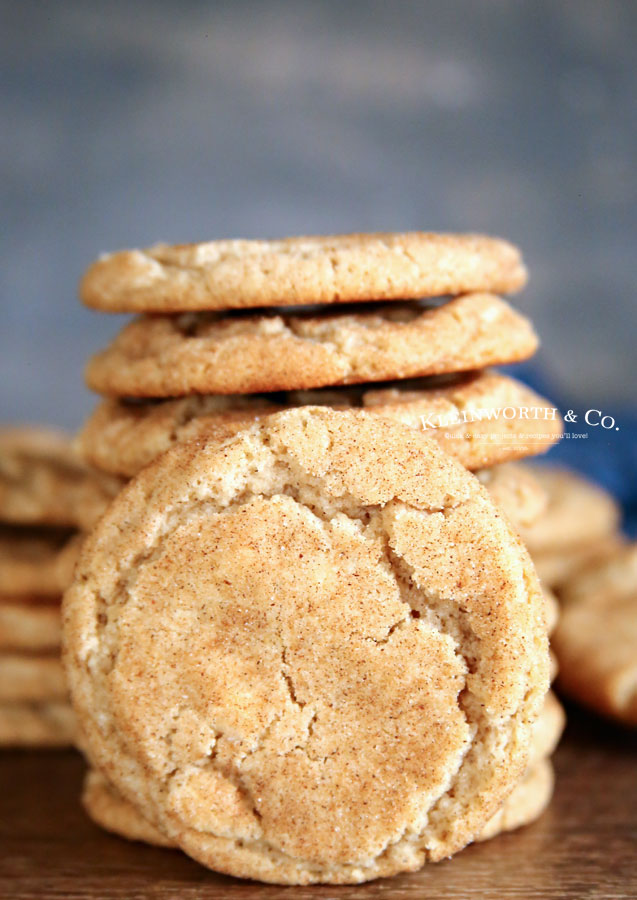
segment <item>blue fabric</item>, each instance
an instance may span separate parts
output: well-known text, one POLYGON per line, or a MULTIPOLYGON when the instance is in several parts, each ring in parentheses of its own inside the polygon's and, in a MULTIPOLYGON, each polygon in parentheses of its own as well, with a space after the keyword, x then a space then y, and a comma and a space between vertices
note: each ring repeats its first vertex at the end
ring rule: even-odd
POLYGON ((637 410, 608 406, 602 403, 590 404, 595 408, 602 408, 603 414, 615 418, 615 427, 608 429, 587 425, 584 418, 588 408, 569 401, 568 397, 561 396, 532 363, 508 367, 505 371, 528 384, 544 396, 551 399, 564 416, 571 409, 576 417, 576 422, 565 423, 565 432, 585 435, 580 438, 564 438, 542 458, 546 461, 569 466, 603 485, 621 502, 624 513, 624 532, 637 538, 637 410))

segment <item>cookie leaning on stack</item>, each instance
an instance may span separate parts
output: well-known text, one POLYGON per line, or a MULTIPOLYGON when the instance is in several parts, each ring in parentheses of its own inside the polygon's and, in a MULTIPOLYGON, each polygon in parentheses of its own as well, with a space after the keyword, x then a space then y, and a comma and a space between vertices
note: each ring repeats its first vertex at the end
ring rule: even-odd
MULTIPOLYGON (((531 324, 492 292, 518 290, 527 278, 517 249, 491 238, 417 233, 260 241, 232 241, 119 253, 101 259, 86 274, 80 293, 88 305, 104 310, 142 313, 87 367, 88 384, 107 396, 78 437, 83 457, 106 472, 135 479, 112 509, 111 538, 115 538, 126 503, 188 453, 223 459, 230 449, 267 437, 264 454, 284 421, 296 424, 294 444, 304 461, 302 488, 280 490, 252 471, 251 492, 275 491, 263 508, 251 510, 260 528, 276 530, 276 539, 248 541, 251 517, 233 525, 236 510, 219 524, 221 531, 207 547, 204 528, 191 546, 192 560, 214 554, 213 575, 230 559, 258 553, 244 564, 254 581, 245 591, 229 572, 227 592, 251 622, 267 589, 274 614, 294 616, 301 631, 312 625, 303 591, 292 590, 297 567, 309 566, 309 596, 328 589, 364 603, 373 617, 385 583, 369 571, 373 589, 362 592, 364 566, 355 540, 375 538, 390 556, 380 568, 398 566, 402 602, 422 602, 420 576, 397 560, 392 535, 384 531, 397 501, 383 498, 351 521, 351 501, 311 461, 347 445, 350 455, 341 477, 354 477, 364 456, 373 485, 390 487, 404 448, 411 445, 421 468, 434 458, 450 490, 455 467, 444 451, 474 470, 543 451, 558 439, 562 425, 554 407, 524 386, 483 367, 528 358, 538 345, 531 324), (279 551, 289 539, 281 521, 302 539, 307 521, 294 519, 299 490, 319 493, 305 513, 321 529, 341 524, 346 549, 333 559, 313 540, 299 558, 279 551), (291 595, 282 598, 269 582, 272 572, 258 561, 266 543, 278 561, 278 577, 291 595), (332 446, 320 445, 327 431, 332 446), (373 445, 363 451, 364 435, 373 445)), ((537 815, 551 794, 550 743, 513 777, 508 752, 527 758, 531 732, 507 749, 493 745, 478 754, 487 768, 499 759, 508 786, 496 800, 490 790, 459 792, 439 822, 446 836, 407 846, 400 837, 419 832, 431 792, 417 776, 413 796, 403 790, 413 774, 396 735, 396 760, 354 761, 335 746, 329 725, 317 724, 290 673, 293 648, 278 647, 281 635, 264 630, 258 652, 279 661, 279 672, 295 710, 292 722, 260 688, 246 708, 254 719, 237 720, 245 696, 259 680, 249 660, 243 681, 228 673, 228 690, 206 683, 210 702, 220 701, 209 722, 198 700, 171 733, 188 772, 167 807, 161 781, 127 778, 129 762, 112 742, 105 746, 91 723, 93 703, 107 700, 83 654, 90 621, 83 617, 92 602, 78 581, 69 593, 69 665, 81 721, 86 722, 91 760, 100 771, 90 781, 105 786, 94 808, 111 809, 115 798, 137 818, 212 867, 271 881, 354 881, 414 867, 537 815), (270 779, 267 816, 249 800, 262 782, 246 789, 241 759, 225 759, 227 735, 248 746, 254 778, 259 779, 260 740, 291 742, 291 765, 322 764, 330 797, 296 812, 284 777, 270 779), (396 798, 396 809, 380 814, 373 835, 346 792, 376 803, 370 771, 379 766, 378 790, 396 798), (207 782, 184 761, 204 740, 216 762, 207 782), (304 762, 293 752, 314 741, 335 749, 304 762), (331 836, 327 842, 321 811, 329 807, 331 836), (518 792, 504 806, 505 794, 519 782, 518 792), (334 816, 344 825, 334 834, 334 816)), ((358 664, 350 664, 324 684, 362 702, 349 712, 366 734, 383 727, 384 710, 398 689, 383 676, 373 698, 374 716, 358 693, 358 664)), ((177 569, 166 574, 183 606, 165 609, 163 624, 179 644, 190 628, 189 598, 195 600, 208 578, 177 554, 177 569)), ((226 588, 215 584, 210 595, 210 648, 217 646, 220 676, 235 650, 226 615, 214 611, 226 588)), ((322 606, 316 625, 327 645, 336 638, 356 658, 359 633, 348 606, 337 623, 322 606)), ((86 549, 84 572, 105 571, 112 549, 104 531, 107 515, 86 549)), ((457 586, 480 575, 484 544, 471 536, 457 568, 457 586)), ((454 597, 445 597, 445 610, 415 609, 416 631, 441 622, 454 630, 454 597)), ((507 558, 523 568, 522 589, 534 597, 537 588, 524 550, 516 538, 507 558)), ((131 718, 155 692, 150 668, 140 666, 148 674, 131 694, 131 718)), ((447 557, 428 544, 427 577, 442 578, 456 550, 447 557)), ((457 679, 439 678, 423 709, 443 698, 457 679)), ((431 726, 432 759, 444 757, 449 742, 431 726)), ((522 684, 524 664, 509 657, 501 673, 522 684)), ((119 636, 142 648, 126 616, 118 624, 119 636)), ((158 708, 158 731, 183 711, 158 708)), ((407 626, 382 637, 383 657, 407 626)), ((496 632, 502 609, 493 595, 488 603, 496 632)), ((357 511, 369 484, 351 486, 357 511)), ((156 665, 164 666, 171 640, 157 650, 156 665)), ((225 498, 207 504, 210 526, 225 498)), ((465 513, 463 502, 443 515, 452 519, 465 513)), ((484 499, 479 483, 465 471, 466 482, 484 499)), ((163 576, 158 575, 148 594, 158 598, 163 576)), ((404 739, 422 740, 415 722, 404 739)), ((403 661, 419 670, 418 650, 403 661)), ((297 793, 314 789, 303 775, 297 793)), ((467 535, 482 533, 466 520, 467 535)), ((159 512, 148 494, 151 519, 159 512)), ((279 476, 290 460, 277 463, 279 476)))
MULTIPOLYGON (((554 693, 550 691, 546 696, 541 712, 533 728, 527 768, 523 777, 495 814, 489 820, 476 837, 477 842, 490 839, 502 832, 518 828, 535 820, 543 811, 550 801, 554 782, 553 769, 549 758, 557 746, 565 724, 565 713, 554 693)), ((100 772, 92 769, 86 773, 82 797, 84 807, 90 818, 102 828, 128 840, 143 842, 158 846, 176 846, 172 840, 154 826, 138 811, 137 807, 127 801, 100 772)), ((555 599, 545 593, 550 634, 557 620, 555 613, 555 599)))
POLYGON ((73 454, 68 436, 47 429, 21 427, 1 429, 0 439, 0 746, 57 746, 71 744, 74 734, 74 724, 59 656, 61 633, 60 597, 71 580, 80 543, 74 531, 105 508, 115 491, 115 480, 88 470, 73 454))
POLYGON ((474 477, 412 428, 362 414, 307 407, 274 415, 225 441, 180 444, 141 472, 116 500, 85 543, 75 583, 65 596, 66 658, 74 703, 92 761, 142 814, 189 854, 221 872, 285 883, 354 882, 410 869, 451 854, 477 835, 519 779, 528 761, 532 732, 549 684, 544 602, 528 554, 474 477))

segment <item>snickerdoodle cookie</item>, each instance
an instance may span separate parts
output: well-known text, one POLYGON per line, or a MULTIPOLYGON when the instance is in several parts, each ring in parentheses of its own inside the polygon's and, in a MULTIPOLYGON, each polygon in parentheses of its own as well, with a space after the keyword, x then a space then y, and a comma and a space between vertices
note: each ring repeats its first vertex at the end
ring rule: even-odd
POLYGON ((93 521, 102 512, 119 488, 118 480, 90 469, 78 459, 66 434, 40 427, 19 426, 0 428, 0 521, 23 525, 52 525, 66 527, 84 527, 87 521, 93 521))
POLYGON ((224 240, 176 246, 158 245, 149 249, 123 251, 103 256, 90 267, 80 284, 81 299, 89 306, 106 311, 129 312, 170 312, 298 305, 420 298, 479 291, 506 293, 520 289, 526 283, 526 272, 519 251, 506 241, 480 235, 464 235, 411 232, 299 237, 277 240, 224 240))
MULTIPOLYGON (((500 808, 479 833, 475 840, 486 840, 503 831, 512 830, 534 820, 549 802, 552 790, 552 781, 547 778, 547 759, 554 750, 563 731, 565 720, 564 711, 551 690, 547 695, 540 715, 534 726, 527 771, 500 808), (544 776, 541 782, 538 776, 538 766, 544 776)), ((103 829, 131 841, 138 841, 162 847, 175 847, 175 843, 152 824, 130 803, 122 797, 101 773, 90 768, 85 777, 82 794, 82 802, 90 818, 103 829)))
POLYGON ((548 658, 544 603, 528 553, 475 477, 412 428, 360 413, 306 407, 276 414, 220 443, 198 440, 178 445, 142 471, 116 499, 83 546, 74 583, 64 596, 65 658, 72 697, 91 760, 127 800, 190 856, 219 871, 279 883, 356 882, 418 867, 454 853, 477 835, 525 770, 534 727, 548 687, 548 658))
POLYGON ((34 703, 8 703, 0 702, 0 747, 42 748, 65 747, 73 745, 76 736, 75 717, 71 707, 67 702, 57 701, 34 703))
POLYGON ((28 703, 62 699, 67 696, 66 682, 61 661, 57 656, 38 654, 34 655, 7 651, 1 651, 0 656, 0 703, 28 703))
POLYGON ((59 647, 61 640, 61 618, 60 603, 42 602, 40 598, 16 597, 7 597, 0 595, 0 650, 37 651, 51 651, 59 647))
POLYGON ((557 440, 561 432, 561 420, 549 402, 513 378, 488 371, 445 379, 433 379, 367 390, 365 386, 256 395, 197 395, 159 401, 129 401, 111 398, 102 401, 84 425, 77 439, 78 451, 87 462, 104 471, 131 477, 158 455, 174 444, 216 431, 241 430, 257 418, 284 408, 302 405, 326 405, 338 408, 361 405, 370 413, 397 420, 416 428, 435 440, 468 468, 475 469, 515 458, 520 454, 541 453, 557 440))
POLYGON ((520 529, 537 522, 546 511, 548 503, 548 494, 540 481, 535 475, 535 470, 524 464, 511 462, 498 465, 481 470, 476 474, 482 484, 488 489, 493 499, 516 527, 520 529))
POLYGON ((571 547, 559 547, 553 550, 546 549, 533 552, 533 560, 539 576, 543 584, 549 586, 558 591, 581 572, 586 571, 589 567, 601 564, 618 553, 627 543, 626 537, 619 531, 597 539, 583 543, 578 543, 571 547))
POLYGON ((546 492, 548 500, 544 513, 532 523, 522 529, 521 534, 528 548, 534 556, 547 552, 553 553, 560 549, 591 545, 606 538, 617 530, 620 517, 619 505, 609 493, 580 474, 561 467, 549 466, 534 466, 532 470, 535 477, 546 492))
POLYGON ((86 374, 88 386, 99 393, 117 396, 175 397, 195 393, 246 393, 309 388, 450 373, 529 358, 539 345, 530 322, 511 308, 505 301, 491 294, 468 294, 431 308, 416 304, 396 304, 339 314, 285 315, 274 312, 257 315, 204 313, 190 313, 177 316, 141 316, 125 327, 108 347, 89 361, 86 374))
POLYGON ((0 524, 0 595, 54 597, 59 597, 71 581, 75 562, 79 548, 78 536, 72 536, 68 530, 61 529, 14 526, 0 524))
POLYGON ((601 713, 633 726, 637 726, 637 544, 633 543, 610 559, 588 569, 563 587, 561 616, 552 640, 560 665, 559 684, 565 694, 601 713))

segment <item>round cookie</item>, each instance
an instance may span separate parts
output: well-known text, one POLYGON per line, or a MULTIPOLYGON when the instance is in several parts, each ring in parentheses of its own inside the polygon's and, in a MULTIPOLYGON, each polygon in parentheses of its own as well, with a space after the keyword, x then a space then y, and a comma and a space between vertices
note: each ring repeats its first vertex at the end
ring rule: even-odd
POLYGON ((548 656, 542 594, 526 551, 475 478, 415 430, 365 414, 306 407, 272 416, 222 443, 199 441, 178 445, 145 469, 118 496, 83 547, 75 581, 65 596, 65 659, 73 700, 92 759, 125 798, 188 854, 218 871, 279 883, 356 882, 414 868, 448 856, 470 841, 496 810, 526 766, 533 729, 548 686, 548 656))
POLYGON ((160 244, 145 250, 133 250, 104 255, 89 268, 80 284, 80 297, 87 306, 110 312, 173 312, 212 310, 421 298, 480 291, 506 293, 518 290, 526 283, 527 274, 518 250, 506 241, 480 235, 462 235, 413 232, 301 237, 273 240, 225 240, 174 246, 160 244))
MULTIPOLYGON (((104 829, 126 839, 163 847, 175 847, 175 843, 152 824, 130 803, 124 799, 100 772, 90 769, 85 776, 82 797, 84 807, 92 821, 104 829)), ((554 751, 563 730, 565 718, 563 710, 553 693, 549 691, 539 717, 534 726, 529 759, 529 769, 539 764, 554 751)), ((530 809, 526 802, 522 804, 517 803, 520 790, 519 784, 504 802, 507 811, 504 815, 500 809, 495 815, 493 823, 490 819, 481 835, 489 828, 491 837, 501 829, 494 829, 495 821, 513 821, 514 811, 530 809)), ((528 769, 523 782, 529 778, 528 769)), ((477 840, 487 839, 478 835, 477 840)))
POLYGON ((564 587, 562 593, 563 603, 559 622, 553 637, 553 644, 560 665, 559 686, 565 694, 600 713, 632 726, 637 726, 637 544, 633 543, 609 560, 589 569, 564 587))
POLYGON ((626 540, 621 533, 615 533, 588 543, 580 544, 573 547, 565 547, 553 550, 534 551, 533 556, 534 564, 542 583, 557 590, 589 568, 602 563, 614 556, 626 545, 626 540))
POLYGON ((599 564, 588 567, 566 585, 563 591, 562 598, 564 603, 582 602, 589 599, 591 595, 603 597, 624 596, 632 594, 637 583, 637 544, 627 542, 612 555, 599 564))
POLYGON ((520 782, 476 838, 476 841, 484 841, 492 838, 501 833, 514 830, 534 822, 544 811, 550 802, 553 793, 554 783, 554 771, 550 760, 544 759, 535 763, 527 772, 520 782))
POLYGON ((43 701, 63 699, 67 696, 65 677, 60 659, 53 656, 20 654, 3 651, 0 655, 0 703, 37 703, 43 701))
POLYGON ((362 387, 339 388, 265 395, 193 395, 174 400, 150 401, 103 400, 83 426, 76 443, 80 454, 91 465, 117 475, 130 477, 175 443, 199 437, 212 431, 240 430, 264 414, 299 405, 327 405, 336 408, 363 406, 369 413, 395 419, 420 430, 471 470, 492 465, 523 454, 542 452, 559 438, 562 426, 559 418, 544 421, 542 438, 537 437, 538 421, 522 416, 530 410, 553 410, 548 402, 521 383, 507 376, 489 371, 450 379, 432 380, 405 387, 391 387, 367 391, 362 387), (495 423, 486 418, 485 411, 495 410, 517 411, 516 418, 500 419, 495 423), (513 442, 507 438, 514 430, 519 435, 528 432, 528 439, 513 442))
POLYGON ((75 717, 69 702, 52 701, 33 704, 25 703, 8 703, 0 702, 0 747, 9 748, 25 748, 66 747, 74 744, 76 734, 75 717))
POLYGON ((32 600, 24 597, 12 598, 0 596, 0 650, 37 651, 52 651, 59 647, 61 642, 61 614, 59 604, 43 603, 36 598, 32 600))
POLYGON ((549 495, 531 468, 521 463, 505 463, 476 472, 477 477, 488 490, 494 501, 518 530, 537 522, 546 511, 549 495))
POLYGON ((619 506, 612 496, 601 487, 591 482, 582 476, 565 468, 544 466, 534 466, 533 473, 548 495, 546 511, 536 521, 521 529, 521 535, 533 556, 546 552, 554 552, 562 548, 573 548, 579 545, 588 545, 606 538, 618 528, 620 516, 619 506))
POLYGON ((77 537, 70 537, 69 531, 62 529, 9 526, 0 524, 0 594, 15 596, 19 595, 47 597, 59 597, 71 581, 79 547, 77 537))
POLYGON ((308 388, 459 372, 530 357, 539 343, 530 323, 494 294, 468 294, 431 309, 415 304, 397 304, 349 314, 281 315, 274 313, 249 316, 207 313, 137 318, 122 330, 109 347, 90 360, 85 373, 88 386, 101 394, 129 397, 175 397, 195 393, 232 394, 308 388))
POLYGON ((119 481, 103 474, 90 470, 77 458, 67 435, 46 428, 22 426, 0 429, 0 521, 23 525, 52 525, 66 527, 82 527, 100 515, 120 487, 119 481))

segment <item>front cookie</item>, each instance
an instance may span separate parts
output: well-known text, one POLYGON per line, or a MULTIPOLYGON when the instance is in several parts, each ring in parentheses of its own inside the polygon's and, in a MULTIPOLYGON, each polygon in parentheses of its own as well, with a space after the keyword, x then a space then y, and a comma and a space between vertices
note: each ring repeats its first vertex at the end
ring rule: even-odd
POLYGON ((188 854, 218 871, 277 883, 356 882, 415 868, 453 853, 475 837, 526 767, 532 730, 549 683, 543 599, 527 553, 473 476, 412 429, 357 413, 305 408, 276 414, 221 444, 196 441, 178 446, 142 472, 118 497, 84 546, 75 583, 65 596, 66 660, 73 698, 92 759, 125 798, 188 854))

